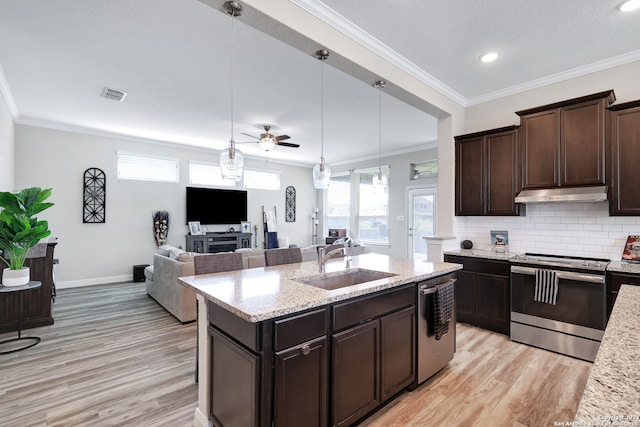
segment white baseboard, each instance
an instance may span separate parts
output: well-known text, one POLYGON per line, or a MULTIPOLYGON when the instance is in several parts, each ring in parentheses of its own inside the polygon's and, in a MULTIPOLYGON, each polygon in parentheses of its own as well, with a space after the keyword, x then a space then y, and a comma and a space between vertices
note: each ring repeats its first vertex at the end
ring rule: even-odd
POLYGON ((128 274, 126 275, 112 276, 96 278, 76 280, 66 281, 56 281, 55 285, 56 289, 76 288, 79 287, 90 286, 113 283, 129 282, 133 282, 133 274, 128 274))

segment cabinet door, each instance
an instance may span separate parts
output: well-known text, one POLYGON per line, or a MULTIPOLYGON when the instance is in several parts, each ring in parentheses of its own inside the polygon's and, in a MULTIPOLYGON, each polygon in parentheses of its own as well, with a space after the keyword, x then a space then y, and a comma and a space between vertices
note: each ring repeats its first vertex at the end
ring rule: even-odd
POLYGON ((469 323, 475 325, 476 321, 476 305, 475 282, 475 277, 476 273, 462 270, 456 271, 457 279, 455 288, 456 308, 456 315, 459 322, 469 323))
POLYGON ((475 281, 476 287, 476 307, 477 325, 486 329, 505 334, 509 334, 510 328, 510 300, 509 277, 480 273, 476 273, 475 281))
POLYGON ((275 362, 274 418, 275 426, 315 426, 322 427, 326 426, 327 410, 327 347, 326 337, 321 337, 305 344, 276 353, 275 362))
POLYGON ((456 162, 455 166, 456 176, 456 181, 455 198, 456 202, 455 215, 484 215, 484 184, 483 161, 483 137, 478 137, 465 140, 456 141, 456 162))
POLYGON ((560 158, 560 109, 556 109, 527 115, 521 117, 520 139, 523 158, 522 175, 522 185, 523 189, 556 187, 560 186, 559 166, 560 158))
POLYGON ((638 185, 638 159, 640 159, 640 105, 636 107, 613 112, 611 122, 611 143, 612 163, 611 198, 610 211, 612 215, 627 215, 640 216, 640 185, 638 185))
POLYGON ((607 295, 607 319, 608 319, 614 306, 620 287, 624 284, 640 286, 640 275, 636 275, 615 273, 609 273, 606 281, 608 290, 607 295))
POLYGON ((520 207, 513 201, 519 190, 518 175, 519 171, 517 130, 492 135, 486 135, 485 140, 486 166, 486 184, 487 188, 486 201, 486 214, 493 215, 517 215, 520 207))
POLYGON ((410 384, 415 380, 415 359, 416 349, 415 342, 416 338, 415 329, 416 322, 415 315, 415 307, 411 307, 380 318, 381 344, 381 400, 385 401, 410 384))
POLYGON ((561 186, 601 185, 605 184, 605 100, 599 99, 561 108, 561 157, 561 169, 562 173, 561 186))
POLYGON ((379 319, 346 330, 332 337, 332 426, 349 425, 366 414, 378 405, 380 401, 379 390, 379 374, 380 370, 379 349, 379 319))
POLYGON ((234 425, 251 427, 260 425, 258 416, 260 397, 259 389, 260 357, 251 352, 213 328, 209 328, 209 333, 211 337, 211 383, 210 400, 211 416, 217 423, 216 425, 230 426, 234 425))

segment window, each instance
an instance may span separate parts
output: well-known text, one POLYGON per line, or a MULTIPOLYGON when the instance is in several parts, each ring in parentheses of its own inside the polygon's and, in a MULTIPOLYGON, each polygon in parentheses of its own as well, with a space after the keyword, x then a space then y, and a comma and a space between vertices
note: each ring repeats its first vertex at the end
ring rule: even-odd
POLYGON ((430 178, 438 176, 438 163, 437 159, 435 160, 431 160, 424 162, 411 164, 411 179, 414 180, 424 178, 430 178))
POLYGON ((117 173, 118 179, 135 180, 155 181, 175 183, 179 183, 179 159, 154 156, 118 151, 117 154, 117 173))
POLYGON ((245 169, 244 174, 244 188, 249 189, 276 190, 280 190, 280 173, 272 171, 262 171, 245 169))
POLYGON ((191 160, 189 163, 189 183, 193 185, 205 185, 223 187, 236 187, 236 181, 234 180, 223 179, 222 176, 220 167, 216 165, 196 162, 191 160))
MULTIPOLYGON (((389 199, 388 192, 379 194, 374 192, 372 179, 379 172, 377 168, 358 170, 350 174, 337 174, 331 177, 331 182, 327 191, 326 210, 326 228, 347 229, 347 235, 366 243, 381 244, 388 244, 389 238, 389 213, 388 203, 389 199)), ((389 177, 389 166, 382 166, 383 172, 389 177)))

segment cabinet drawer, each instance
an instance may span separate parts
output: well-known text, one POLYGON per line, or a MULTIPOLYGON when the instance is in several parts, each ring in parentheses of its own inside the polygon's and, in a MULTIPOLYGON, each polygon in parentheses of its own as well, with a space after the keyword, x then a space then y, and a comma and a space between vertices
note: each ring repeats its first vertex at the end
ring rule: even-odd
POLYGON ((334 331, 378 317, 386 313, 411 305, 415 305, 416 291, 415 285, 412 284, 402 288, 363 298, 334 305, 332 308, 332 328, 334 331))
POLYGON ((326 309, 321 309, 274 321, 274 329, 275 351, 279 351, 305 342, 327 334, 327 322, 326 309))
POLYGON ((464 270, 472 272, 491 274, 508 277, 510 274, 510 264, 506 261, 496 261, 483 258, 477 258, 454 255, 445 255, 445 261, 448 262, 462 264, 464 270))
POLYGON ((223 331, 250 349, 257 352, 261 350, 260 339, 260 323, 253 323, 245 320, 209 301, 208 302, 208 321, 218 329, 223 331))

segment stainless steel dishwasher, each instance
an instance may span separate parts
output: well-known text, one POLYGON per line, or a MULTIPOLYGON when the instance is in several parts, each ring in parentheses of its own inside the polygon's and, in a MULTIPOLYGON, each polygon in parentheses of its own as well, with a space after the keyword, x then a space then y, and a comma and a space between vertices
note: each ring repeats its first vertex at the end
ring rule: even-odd
POLYGON ((436 339, 435 324, 435 312, 434 308, 437 285, 456 282, 454 273, 447 275, 417 283, 418 297, 417 359, 417 384, 422 383, 446 366, 453 358, 456 348, 456 327, 455 302, 447 333, 438 340, 436 339))

